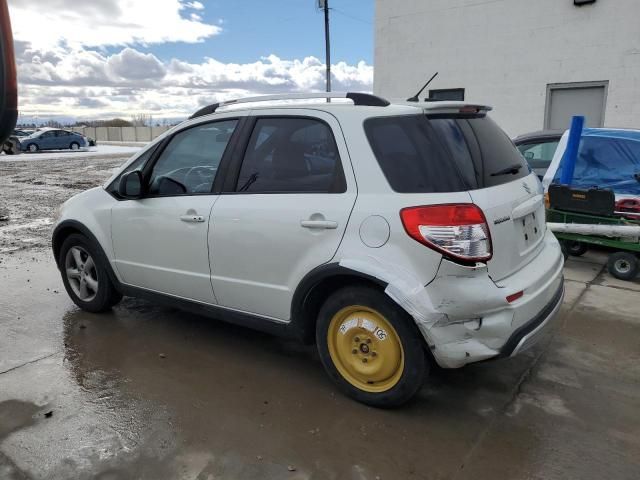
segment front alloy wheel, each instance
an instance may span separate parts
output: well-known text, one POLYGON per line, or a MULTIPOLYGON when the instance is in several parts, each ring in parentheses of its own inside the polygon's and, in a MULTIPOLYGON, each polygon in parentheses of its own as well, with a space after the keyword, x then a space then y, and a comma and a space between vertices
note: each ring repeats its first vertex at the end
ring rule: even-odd
POLYGON ((86 302, 90 302, 95 299, 99 286, 98 277, 94 260, 86 250, 79 246, 74 246, 67 251, 65 262, 65 268, 66 274, 70 287, 80 300, 86 302))
POLYGON ((68 236, 63 242, 59 252, 58 263, 66 291, 75 304, 84 310, 95 313, 106 311, 119 302, 122 296, 116 288, 109 275, 107 261, 99 246, 83 235, 74 233, 68 236))

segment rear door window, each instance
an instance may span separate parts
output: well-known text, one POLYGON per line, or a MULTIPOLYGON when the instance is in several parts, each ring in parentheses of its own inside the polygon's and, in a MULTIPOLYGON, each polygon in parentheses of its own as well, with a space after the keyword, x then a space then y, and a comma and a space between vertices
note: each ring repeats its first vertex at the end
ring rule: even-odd
POLYGON ((439 116, 430 118, 424 115, 404 116, 370 118, 365 123, 365 131, 375 155, 392 189, 401 193, 429 193, 467 191, 495 186, 526 176, 530 173, 528 165, 505 133, 487 116, 439 116))
POLYGON ((258 118, 252 132, 242 164, 236 188, 236 192, 257 193, 341 193, 347 190, 337 146, 331 129, 326 123, 312 118, 288 117, 277 118, 258 118))

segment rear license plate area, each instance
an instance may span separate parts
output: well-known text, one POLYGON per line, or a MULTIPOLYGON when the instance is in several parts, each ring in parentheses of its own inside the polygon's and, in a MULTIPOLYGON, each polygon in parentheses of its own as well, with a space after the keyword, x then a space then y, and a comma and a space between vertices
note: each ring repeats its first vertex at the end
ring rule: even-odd
POLYGON ((520 240, 521 246, 525 250, 535 245, 538 241, 542 233, 536 213, 531 213, 515 221, 517 222, 521 231, 520 240))

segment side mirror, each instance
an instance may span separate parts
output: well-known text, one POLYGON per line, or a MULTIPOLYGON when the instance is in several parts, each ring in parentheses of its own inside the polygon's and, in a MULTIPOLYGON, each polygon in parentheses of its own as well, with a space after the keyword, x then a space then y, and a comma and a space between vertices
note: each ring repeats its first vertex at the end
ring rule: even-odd
POLYGON ((534 158, 534 152, 531 152, 529 151, 525 153, 525 159, 528 160, 533 160, 534 158))
POLYGON ((8 9, 7 0, 0 0, 0 147, 15 127, 17 118, 17 97, 18 99, 15 57, 12 33, 8 9))
POLYGON ((119 195, 126 199, 139 199, 142 195, 142 187, 143 181, 142 172, 139 170, 134 170, 123 175, 120 180, 118 191, 119 195))

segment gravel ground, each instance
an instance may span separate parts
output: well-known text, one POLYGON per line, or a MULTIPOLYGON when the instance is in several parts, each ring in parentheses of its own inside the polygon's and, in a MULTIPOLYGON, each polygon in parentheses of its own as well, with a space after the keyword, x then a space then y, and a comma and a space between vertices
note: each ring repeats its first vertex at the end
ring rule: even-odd
POLYGON ((82 191, 102 184, 113 172, 119 166, 127 160, 135 149, 127 149, 102 147, 99 151, 74 153, 61 152, 57 158, 50 154, 21 155, 15 159, 4 155, 0 156, 0 254, 13 252, 29 248, 48 248, 50 244, 50 231, 59 206, 70 197, 82 191))

